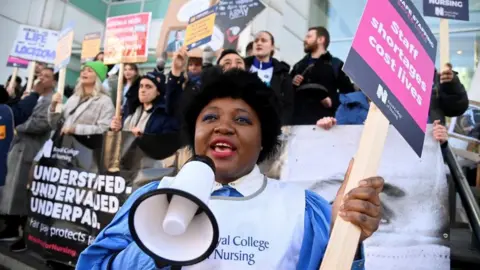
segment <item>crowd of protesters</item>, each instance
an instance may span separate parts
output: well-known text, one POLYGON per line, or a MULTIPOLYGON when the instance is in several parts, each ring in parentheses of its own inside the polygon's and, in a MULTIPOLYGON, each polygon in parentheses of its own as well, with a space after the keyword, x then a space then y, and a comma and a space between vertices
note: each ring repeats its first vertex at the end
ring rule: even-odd
MULTIPOLYGON (((65 98, 55 91, 58 77, 48 65, 37 63, 32 91, 26 92, 20 77, 14 78, 9 77, 6 83, 0 87, 0 102, 9 106, 12 110, 16 132, 8 157, 6 183, 0 190, 0 213, 6 225, 0 233, 0 241, 12 242, 11 251, 23 252, 26 248, 22 234, 28 212, 27 181, 31 166, 37 153, 48 139, 55 134, 78 135, 102 134, 107 131, 129 131, 138 136, 145 134, 159 134, 181 131, 184 106, 208 81, 229 70, 238 69, 257 74, 259 79, 278 97, 281 108, 281 125, 316 125, 327 130, 336 125, 360 125, 364 123, 369 107, 369 100, 342 70, 343 62, 329 52, 330 37, 326 27, 312 27, 307 32, 304 41, 305 56, 292 67, 275 57, 275 37, 267 31, 258 32, 247 47, 244 55, 235 50, 223 49, 212 64, 214 56, 210 49, 206 49, 200 54, 195 54, 182 47, 173 53, 170 70, 167 74, 165 70, 166 54, 159 58, 155 69, 142 75, 137 64, 125 64, 123 78, 118 77, 119 67, 103 65, 103 53, 99 54, 94 60, 83 65, 76 86, 65 90, 65 98), (121 79, 123 83, 121 118, 114 117, 117 91, 117 85, 121 79), (56 111, 57 104, 63 104, 61 112, 56 111), (8 87, 10 80, 15 80, 12 87, 8 87)), ((445 128, 445 117, 461 116, 468 109, 468 100, 465 89, 450 65, 435 73, 428 123, 434 123, 434 137, 444 145, 447 141, 447 132, 445 128)))

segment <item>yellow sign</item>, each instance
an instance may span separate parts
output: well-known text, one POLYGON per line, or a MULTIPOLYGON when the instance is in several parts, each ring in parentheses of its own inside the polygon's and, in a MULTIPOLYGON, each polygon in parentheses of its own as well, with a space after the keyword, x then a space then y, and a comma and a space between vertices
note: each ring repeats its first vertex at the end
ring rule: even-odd
POLYGON ((214 6, 198 14, 191 17, 188 25, 186 31, 184 43, 188 50, 190 50, 207 43, 211 41, 214 30, 216 14, 216 10, 217 6, 214 6))
POLYGON ((89 59, 92 59, 97 56, 97 55, 100 51, 101 43, 101 32, 96 32, 98 33, 94 33, 86 34, 82 43, 81 59, 83 63, 89 59))

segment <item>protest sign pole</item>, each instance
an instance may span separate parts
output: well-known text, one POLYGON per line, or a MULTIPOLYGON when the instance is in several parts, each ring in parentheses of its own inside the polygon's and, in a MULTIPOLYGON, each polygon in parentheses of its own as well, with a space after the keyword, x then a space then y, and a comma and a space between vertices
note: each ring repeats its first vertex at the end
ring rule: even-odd
POLYGON ((119 66, 118 83, 117 87, 116 106, 115 117, 120 118, 121 116, 121 111, 123 94, 124 82, 123 83, 124 69, 124 63, 120 63, 119 66))
POLYGON ((449 38, 449 24, 448 19, 442 19, 444 18, 440 19, 440 66, 441 64, 439 71, 441 72, 445 64, 450 62, 449 55, 450 55, 449 38))
POLYGON ((16 80, 16 78, 18 74, 18 67, 14 67, 12 73, 10 81, 8 87, 9 89, 13 88, 13 86, 16 80))
MULTIPOLYGON (((59 70, 59 76, 58 81, 57 94, 58 92, 63 100, 65 84, 66 76, 66 68, 64 67, 59 70)), ((55 112, 57 113, 61 113, 62 111, 63 103, 59 103, 57 104, 56 105, 55 112)))
MULTIPOLYGON (((114 145, 109 147, 114 148, 111 164, 108 169, 109 172, 114 173, 120 171, 120 160, 121 150, 122 134, 121 130, 118 132, 114 132, 113 136, 114 136, 111 142, 114 145)), ((122 103, 124 83, 123 81, 124 71, 124 63, 119 63, 119 69, 117 91, 116 102, 115 115, 116 119, 121 119, 122 115, 121 116, 122 103)))
POLYGON ((28 93, 30 93, 33 85, 35 73, 36 63, 36 61, 31 61, 30 64, 30 68, 28 77, 27 86, 25 91, 28 93))
MULTIPOLYGON (((362 134, 359 145, 345 190, 345 194, 359 185, 359 181, 376 175, 380 162, 386 139, 389 126, 389 121, 375 104, 371 102, 369 111, 362 134)), ((346 221, 337 215, 331 234, 325 255, 321 265, 320 270, 351 270, 352 264, 356 251, 359 246, 359 241, 361 233, 360 229, 351 223, 346 221)))

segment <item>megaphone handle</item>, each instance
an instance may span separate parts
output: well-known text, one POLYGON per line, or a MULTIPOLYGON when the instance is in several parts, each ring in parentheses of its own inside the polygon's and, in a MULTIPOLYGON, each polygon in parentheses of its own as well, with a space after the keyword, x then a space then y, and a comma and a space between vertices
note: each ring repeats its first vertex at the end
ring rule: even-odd
POLYGON ((171 270, 181 270, 182 267, 180 266, 171 266, 166 263, 162 263, 161 261, 153 260, 155 261, 155 265, 157 268, 158 269, 162 269, 166 267, 170 267, 171 270))

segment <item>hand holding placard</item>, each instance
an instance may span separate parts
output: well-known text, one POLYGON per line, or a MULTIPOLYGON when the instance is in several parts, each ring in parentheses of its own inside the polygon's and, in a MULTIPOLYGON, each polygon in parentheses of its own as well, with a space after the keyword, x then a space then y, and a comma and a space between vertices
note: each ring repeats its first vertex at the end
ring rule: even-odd
POLYGON ((172 68, 172 74, 177 77, 180 76, 183 71, 185 67, 187 57, 187 50, 185 46, 182 46, 178 51, 174 53, 173 57, 172 68))
MULTIPOLYGON (((350 51, 344 66, 343 70, 365 93, 372 101, 352 170, 345 192, 357 187, 362 179, 376 175, 379 166, 390 121, 418 155, 422 153, 433 81, 428 78, 433 78, 436 52, 436 39, 411 1, 383 0, 368 0, 350 51)), ((333 228, 328 246, 320 270, 350 270, 360 236, 360 230, 352 224, 337 217, 333 228)))

